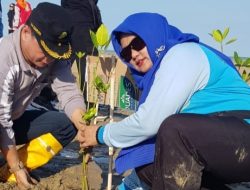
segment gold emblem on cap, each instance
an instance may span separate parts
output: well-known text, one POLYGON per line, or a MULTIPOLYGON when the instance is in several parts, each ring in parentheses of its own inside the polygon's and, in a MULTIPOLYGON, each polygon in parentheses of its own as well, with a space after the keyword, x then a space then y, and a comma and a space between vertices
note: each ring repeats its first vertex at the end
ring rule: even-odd
POLYGON ((40 43, 41 45, 48 54, 52 57, 56 59, 69 59, 72 53, 71 45, 69 43, 68 46, 68 51, 64 53, 61 55, 60 55, 56 52, 52 50, 47 46, 43 40, 40 40, 40 43))
POLYGON ((58 39, 62 39, 66 37, 67 36, 67 32, 62 32, 58 38, 58 39))

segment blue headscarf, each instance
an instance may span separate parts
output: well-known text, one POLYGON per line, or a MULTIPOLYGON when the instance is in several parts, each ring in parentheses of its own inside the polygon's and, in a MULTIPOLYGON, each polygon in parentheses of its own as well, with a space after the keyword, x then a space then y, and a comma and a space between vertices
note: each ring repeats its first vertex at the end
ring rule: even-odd
MULTIPOLYGON (((199 43, 199 38, 193 34, 183 33, 175 27, 168 24, 166 18, 161 15, 154 13, 137 13, 128 17, 112 32, 111 37, 114 49, 117 55, 121 58, 120 53, 122 49, 120 43, 120 38, 121 34, 130 34, 138 36, 145 42, 147 49, 149 55, 153 64, 153 65, 147 73, 139 73, 133 68, 131 64, 125 62, 130 69, 132 75, 137 86, 141 91, 141 95, 139 101, 139 106, 144 102, 148 95, 151 87, 155 78, 155 75, 161 63, 162 59, 169 50, 174 46, 181 43, 188 42, 194 42, 199 43)), ((153 162, 154 158, 155 139, 153 138, 132 147, 123 149, 116 160, 116 169, 118 173, 120 173, 128 169, 133 168, 153 162)), ((217 54, 227 60, 227 57, 212 48, 202 44, 212 50, 217 54)))
POLYGON ((181 32, 175 27, 169 25, 165 17, 155 13, 137 13, 130 16, 115 29, 112 33, 111 37, 115 52, 116 52, 119 57, 122 49, 119 41, 121 33, 132 34, 138 36, 145 42, 148 52, 154 66, 145 74, 137 72, 129 63, 126 63, 130 69, 131 72, 137 86, 142 92, 141 97, 140 95, 139 105, 144 102, 149 92, 153 82, 155 74, 158 69, 162 59, 169 49, 175 45, 180 43, 187 42, 197 42, 199 41, 198 37, 192 34, 185 34, 181 32))

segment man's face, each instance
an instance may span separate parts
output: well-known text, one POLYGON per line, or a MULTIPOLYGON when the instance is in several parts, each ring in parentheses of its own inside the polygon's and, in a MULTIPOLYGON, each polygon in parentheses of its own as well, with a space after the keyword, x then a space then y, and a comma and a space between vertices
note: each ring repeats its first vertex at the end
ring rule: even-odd
POLYGON ((21 35, 21 49, 25 59, 31 66, 41 68, 45 67, 49 64, 55 61, 54 60, 54 59, 43 52, 38 43, 29 26, 25 25, 22 30, 21 35))

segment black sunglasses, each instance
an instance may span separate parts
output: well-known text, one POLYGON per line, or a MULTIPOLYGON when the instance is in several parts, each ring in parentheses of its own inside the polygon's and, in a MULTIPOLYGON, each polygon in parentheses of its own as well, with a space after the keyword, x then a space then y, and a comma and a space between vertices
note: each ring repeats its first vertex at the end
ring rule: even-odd
POLYGON ((141 38, 137 37, 135 37, 130 43, 130 44, 121 50, 120 55, 122 59, 126 62, 130 62, 130 61, 132 58, 131 50, 139 51, 141 50, 146 46, 144 42, 141 38))

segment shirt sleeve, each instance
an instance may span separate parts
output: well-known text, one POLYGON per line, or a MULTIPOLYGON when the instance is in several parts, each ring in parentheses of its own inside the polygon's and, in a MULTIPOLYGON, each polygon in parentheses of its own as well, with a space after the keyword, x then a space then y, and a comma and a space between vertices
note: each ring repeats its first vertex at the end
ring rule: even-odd
POLYGON ((60 61, 62 62, 56 62, 53 71, 53 77, 54 79, 52 84, 52 88, 55 93, 56 93, 59 100, 67 116, 68 116, 70 119, 72 114, 75 109, 80 108, 84 110, 86 109, 84 99, 82 94, 71 71, 71 65, 69 62, 65 61, 60 61))
POLYGON ((13 100, 14 92, 14 85, 15 75, 17 72, 19 68, 17 65, 9 68, 5 67, 7 64, 2 67, 0 75, 0 103, 0 139, 1 147, 3 148, 11 146, 15 144, 14 133, 13 128, 12 130, 13 122, 11 116, 13 100))
POLYGON ((109 146, 121 147, 122 148, 132 146, 156 135, 159 128, 164 119, 171 115, 179 112, 195 92, 205 87, 209 77, 209 64, 205 55, 197 44, 191 43, 186 43, 177 45, 170 49, 163 59, 159 68, 155 76, 155 79, 148 95, 144 103, 140 105, 137 112, 117 123, 110 123, 105 126, 103 137, 105 143, 109 146))

